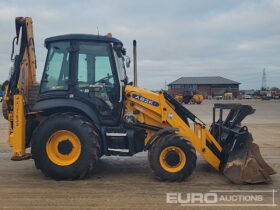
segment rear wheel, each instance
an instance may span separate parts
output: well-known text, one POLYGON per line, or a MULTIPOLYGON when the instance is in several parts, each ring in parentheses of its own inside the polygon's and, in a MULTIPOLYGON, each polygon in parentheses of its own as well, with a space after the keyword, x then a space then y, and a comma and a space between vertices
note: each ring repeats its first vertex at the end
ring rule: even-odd
POLYGON ((187 177, 191 175, 195 168, 196 164, 196 153, 190 142, 179 136, 174 134, 170 134, 162 137, 154 143, 149 151, 148 158, 153 172, 159 180, 176 181, 182 181, 187 177))
POLYGON ((32 138, 32 155, 34 159, 36 167, 41 170, 47 176, 49 176, 55 179, 76 179, 83 178, 92 171, 99 158, 101 149, 100 148, 100 139, 93 126, 85 119, 81 116, 67 113, 65 114, 56 114, 46 119, 36 130, 32 138))
POLYGON ((195 104, 196 102, 194 98, 192 98, 189 103, 191 104, 195 104))

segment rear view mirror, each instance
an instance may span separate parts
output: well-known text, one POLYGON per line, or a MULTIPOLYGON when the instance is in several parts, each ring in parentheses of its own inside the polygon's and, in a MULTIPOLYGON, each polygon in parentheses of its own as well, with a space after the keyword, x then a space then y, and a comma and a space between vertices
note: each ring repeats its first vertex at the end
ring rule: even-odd
POLYGON ((126 68, 129 68, 130 67, 130 63, 131 63, 130 57, 126 56, 125 60, 126 66, 126 68))

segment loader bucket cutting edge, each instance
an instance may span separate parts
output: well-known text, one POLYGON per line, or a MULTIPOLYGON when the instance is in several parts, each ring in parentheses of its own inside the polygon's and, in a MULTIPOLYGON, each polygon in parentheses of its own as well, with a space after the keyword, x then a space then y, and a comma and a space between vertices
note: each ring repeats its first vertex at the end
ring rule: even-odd
POLYGON ((261 155, 258 145, 252 142, 252 137, 250 133, 244 133, 240 138, 235 140, 230 152, 229 152, 227 160, 224 165, 223 173, 228 179, 234 183, 239 184, 246 184, 268 183, 272 181, 269 175, 277 173, 266 163, 261 155))

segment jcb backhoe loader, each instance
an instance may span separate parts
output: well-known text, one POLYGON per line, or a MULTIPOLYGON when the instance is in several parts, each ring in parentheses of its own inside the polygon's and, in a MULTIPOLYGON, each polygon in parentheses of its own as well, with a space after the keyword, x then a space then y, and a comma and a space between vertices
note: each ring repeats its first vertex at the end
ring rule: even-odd
MULTIPOLYGON (((160 180, 179 181, 191 175, 196 165, 196 151, 212 166, 221 172, 234 183, 258 183, 271 181, 269 175, 276 173, 264 161, 261 156, 257 145, 253 143, 253 139, 246 126, 241 126, 241 121, 248 115, 255 111, 249 106, 237 104, 216 104, 213 110, 219 109, 219 120, 213 113, 213 123, 209 131, 201 120, 164 91, 157 93, 135 86, 136 82, 130 84, 126 75, 126 52, 121 41, 110 36, 71 34, 52 37, 45 40, 45 46, 48 51, 41 83, 36 83, 36 60, 31 18, 17 17, 16 22, 16 36, 13 42, 14 53, 14 43, 20 41, 19 51, 18 55, 12 57, 14 65, 11 71, 9 80, 5 84, 5 93, 3 105, 3 114, 10 124, 9 137, 9 143, 13 150, 12 159, 18 161, 32 157, 37 168, 47 175, 55 179, 77 179, 86 177, 95 167, 100 157, 104 155, 114 155, 131 156, 138 152, 147 151, 150 165, 154 173, 160 180), (231 110, 225 119, 223 114, 224 109, 231 110), (31 155, 25 152, 31 145, 31 155)), ((136 42, 134 42, 134 54, 136 54, 136 42)), ((134 56, 134 63, 136 68, 136 56, 134 56)))

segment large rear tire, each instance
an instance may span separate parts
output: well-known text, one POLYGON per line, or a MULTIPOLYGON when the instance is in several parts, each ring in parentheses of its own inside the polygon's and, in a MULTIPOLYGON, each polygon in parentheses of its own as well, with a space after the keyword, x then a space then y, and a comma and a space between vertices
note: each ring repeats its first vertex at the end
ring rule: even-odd
POLYGON ((189 141, 175 134, 170 134, 165 136, 161 137, 152 145, 148 153, 148 157, 150 164, 151 169, 158 179, 164 181, 182 181, 186 178, 191 175, 194 170, 196 166, 196 160, 197 158, 195 150, 189 141))
POLYGON ((82 179, 92 172, 99 158, 101 149, 100 146, 100 140, 99 136, 92 125, 84 118, 82 116, 68 113, 56 114, 49 117, 43 122, 38 127, 35 131, 32 138, 32 154, 36 167, 42 171, 45 175, 58 180, 63 179, 82 179))

